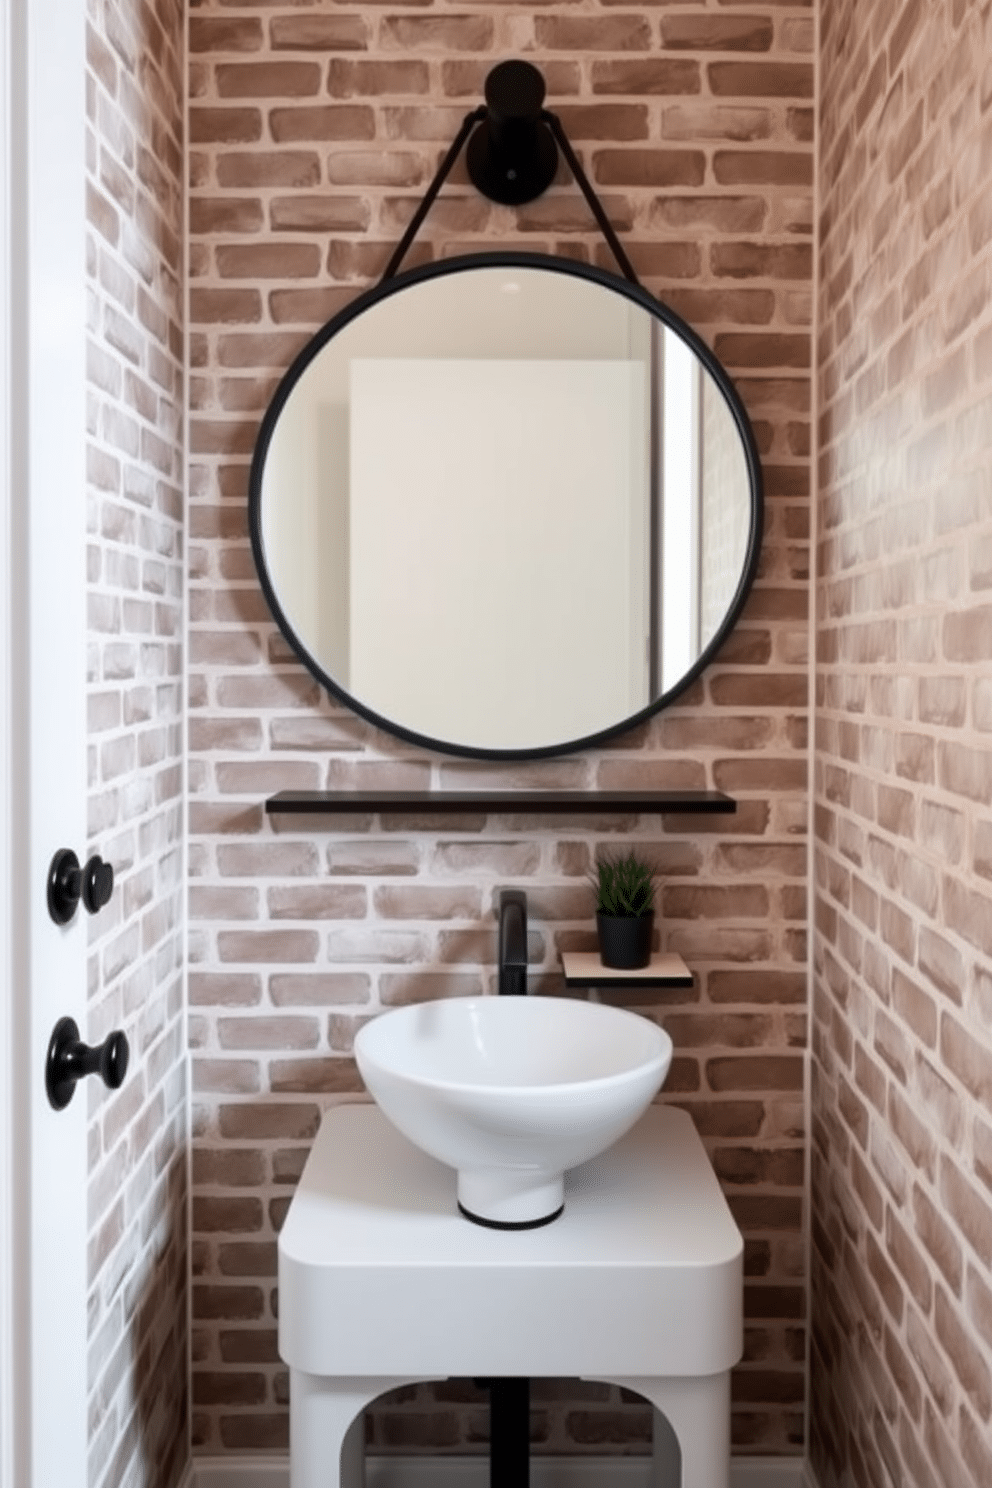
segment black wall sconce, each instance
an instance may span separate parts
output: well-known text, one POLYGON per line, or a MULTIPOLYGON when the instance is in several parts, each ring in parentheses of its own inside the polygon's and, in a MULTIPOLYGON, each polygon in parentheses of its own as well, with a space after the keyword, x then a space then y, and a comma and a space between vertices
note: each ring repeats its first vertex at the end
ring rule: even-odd
POLYGON ((463 147, 467 144, 466 163, 470 179, 484 197, 504 205, 522 205, 539 197, 553 181, 561 152, 625 278, 636 284, 638 279, 556 115, 543 107, 546 86, 538 68, 521 60, 507 60, 491 70, 485 82, 485 104, 467 114, 383 274, 383 282, 393 277, 463 147))

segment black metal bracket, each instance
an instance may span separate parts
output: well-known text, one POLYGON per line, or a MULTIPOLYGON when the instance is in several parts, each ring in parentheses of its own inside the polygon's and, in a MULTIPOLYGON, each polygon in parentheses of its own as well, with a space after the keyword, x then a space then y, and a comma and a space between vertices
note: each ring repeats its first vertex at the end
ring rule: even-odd
POLYGON ((558 116, 540 106, 544 96, 544 82, 538 70, 529 63, 508 60, 492 70, 486 79, 486 104, 467 114, 379 281, 386 282, 395 275, 426 216, 467 141, 469 173, 474 184, 488 198, 504 204, 524 204, 542 193, 554 177, 559 148, 625 278, 635 285, 640 281, 573 149, 558 116))

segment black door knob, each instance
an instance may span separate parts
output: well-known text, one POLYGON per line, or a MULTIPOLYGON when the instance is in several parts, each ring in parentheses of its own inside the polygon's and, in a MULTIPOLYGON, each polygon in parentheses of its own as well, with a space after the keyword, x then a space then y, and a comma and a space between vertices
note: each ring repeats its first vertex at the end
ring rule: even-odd
POLYGON ((81 870, 75 851, 63 848, 55 854, 50 865, 47 890, 48 907, 52 920, 61 925, 68 923, 73 917, 81 898, 89 913, 96 913, 110 900, 113 889, 113 868, 98 855, 92 856, 81 870))
POLYGON ((125 1078, 129 1057, 129 1046, 125 1033, 119 1030, 110 1033, 102 1045, 89 1046, 80 1041, 78 1025, 69 1017, 60 1020, 56 1025, 49 1044, 46 1061, 46 1089, 50 1103, 56 1111, 63 1109, 73 1097, 77 1080, 87 1075, 99 1073, 107 1088, 118 1089, 125 1078))

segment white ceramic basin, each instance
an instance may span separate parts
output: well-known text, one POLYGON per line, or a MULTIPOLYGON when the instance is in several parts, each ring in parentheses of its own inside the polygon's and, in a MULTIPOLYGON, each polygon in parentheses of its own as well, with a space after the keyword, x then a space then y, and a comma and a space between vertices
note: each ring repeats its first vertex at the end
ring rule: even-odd
POLYGON ((452 999, 405 1006, 372 1019, 355 1037, 355 1055, 361 1076, 383 1113, 414 1145, 458 1171, 458 1204, 467 1217, 498 1228, 532 1227, 551 1221, 562 1211, 565 1172, 604 1151, 636 1122, 662 1085, 672 1059, 672 1043, 666 1032, 642 1016, 601 1004, 533 996, 492 996, 474 999, 452 999))

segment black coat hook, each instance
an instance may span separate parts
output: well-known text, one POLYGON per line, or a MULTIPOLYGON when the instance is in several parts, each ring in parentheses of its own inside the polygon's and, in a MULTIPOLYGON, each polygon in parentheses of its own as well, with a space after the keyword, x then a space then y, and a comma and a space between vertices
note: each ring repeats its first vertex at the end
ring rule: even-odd
POLYGON ((47 899, 50 916, 56 924, 63 925, 72 920, 81 898, 89 914, 96 913, 111 899, 114 879, 113 868, 98 855, 92 856, 81 870, 78 858, 72 849, 61 849, 53 857, 48 874, 47 899))
POLYGON ((80 1041, 78 1025, 69 1017, 59 1020, 52 1034, 46 1058, 46 1089, 50 1103, 55 1110, 64 1109, 72 1099, 77 1081, 86 1075, 99 1073, 107 1088, 118 1089, 125 1079, 129 1058, 129 1045, 125 1034, 120 1030, 110 1033, 102 1045, 91 1047, 80 1041))

